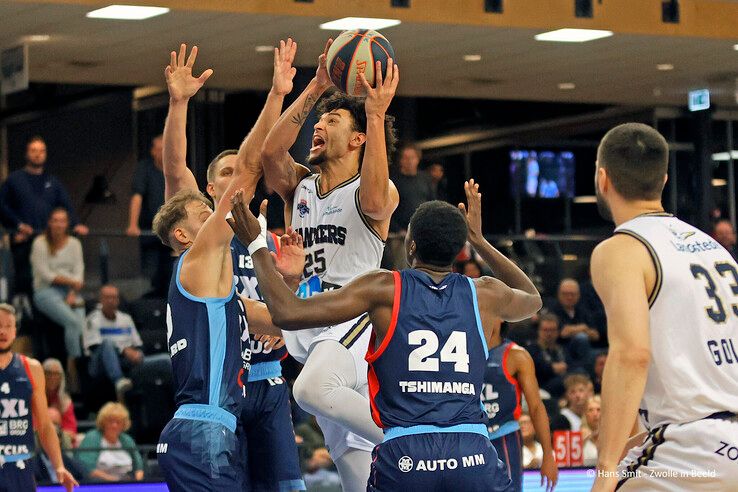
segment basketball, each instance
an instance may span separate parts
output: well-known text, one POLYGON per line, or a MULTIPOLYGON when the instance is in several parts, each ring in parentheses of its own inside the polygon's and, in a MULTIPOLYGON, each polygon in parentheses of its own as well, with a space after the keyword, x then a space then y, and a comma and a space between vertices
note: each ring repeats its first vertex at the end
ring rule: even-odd
POLYGON ((373 30, 357 29, 341 33, 334 41, 327 54, 326 65, 332 81, 334 85, 347 94, 357 96, 364 95, 365 90, 359 78, 359 73, 364 73, 368 82, 374 87, 376 83, 375 65, 378 60, 382 65, 382 73, 385 73, 387 66, 387 60, 394 57, 394 51, 390 43, 382 34, 373 30))

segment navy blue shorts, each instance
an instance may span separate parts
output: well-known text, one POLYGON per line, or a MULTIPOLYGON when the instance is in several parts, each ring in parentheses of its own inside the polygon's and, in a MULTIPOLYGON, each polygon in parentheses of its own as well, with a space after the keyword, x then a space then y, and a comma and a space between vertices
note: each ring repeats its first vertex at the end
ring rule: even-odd
POLYGON ((186 419, 174 418, 167 424, 162 432, 157 449, 158 462, 170 491, 175 492, 186 492, 235 491, 241 489, 241 476, 239 468, 238 443, 235 433, 220 423, 186 419))
POLYGON ((249 382, 243 407, 240 426, 237 432, 241 448, 241 463, 243 467, 243 491, 252 492, 285 492, 306 490, 300 469, 298 453, 292 421, 288 386, 282 377, 249 382))
POLYGON ((25 460, 16 462, 7 462, 0 466, 0 492, 32 492, 36 491, 36 487, 33 470, 30 460, 25 460))
POLYGON ((403 436, 388 440, 376 446, 372 454, 371 470, 367 488, 368 492, 440 492, 452 490, 468 492, 493 492, 510 490, 510 480, 489 439, 479 434, 471 433, 429 433, 403 436))
POLYGON ((523 473, 522 462, 522 439, 520 429, 500 437, 491 441, 495 448, 499 458, 505 466, 506 471, 512 482, 512 491, 519 492, 522 490, 522 477, 523 473))

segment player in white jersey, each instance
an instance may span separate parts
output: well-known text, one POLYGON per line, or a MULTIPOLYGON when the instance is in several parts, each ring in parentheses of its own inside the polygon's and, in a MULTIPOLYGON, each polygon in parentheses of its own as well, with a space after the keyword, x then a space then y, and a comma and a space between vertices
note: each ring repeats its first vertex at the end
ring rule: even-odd
MULTIPOLYGON (((297 99, 282 115, 265 140, 262 155, 266 184, 279 193, 285 202, 286 223, 304 236, 306 260, 302 290, 304 295, 341 287, 357 276, 379 267, 391 216, 399 202, 398 192, 389 179, 388 158, 394 144, 392 118, 385 115, 400 79, 398 69, 390 58, 383 81, 381 66, 377 65, 377 87, 373 90, 361 75, 368 94, 365 100, 337 92, 322 100, 318 108, 319 122, 314 126, 313 143, 307 164, 320 167, 320 173, 314 176, 307 167, 296 163, 288 152, 315 103, 332 84, 324 63, 330 40, 320 58, 316 76, 297 99)), ((382 431, 370 420, 365 355, 371 330, 367 315, 348 322, 320 329, 284 334, 290 354, 305 365, 295 384, 293 393, 299 405, 316 416, 325 437, 327 446, 340 474, 344 492, 365 490, 374 445, 382 440, 382 431)))
POLYGON ((629 123, 610 129, 601 142, 597 154, 596 187, 601 214, 616 223, 615 235, 596 247, 591 262, 593 283, 606 308, 610 348, 603 378, 601 431, 599 441, 598 474, 593 490, 725 491, 738 490, 738 283, 738 265, 724 248, 699 229, 665 213, 660 199, 667 176, 668 144, 656 130, 644 124, 629 123), (638 413, 648 432, 625 441, 638 413), (628 453, 618 465, 624 450, 628 453))

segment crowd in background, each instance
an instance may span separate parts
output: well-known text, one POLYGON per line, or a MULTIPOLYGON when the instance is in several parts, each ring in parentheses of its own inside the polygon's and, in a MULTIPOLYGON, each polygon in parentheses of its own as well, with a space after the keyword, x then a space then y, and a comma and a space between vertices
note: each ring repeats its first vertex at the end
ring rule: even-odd
MULTIPOLYGON (((77 476, 100 481, 141 480, 144 476, 144 460, 132 435, 127 433, 132 424, 125 397, 133 388, 132 371, 157 355, 144 351, 144 342, 131 315, 122 310, 120 290, 112 283, 92 290, 86 283, 81 237, 88 235, 88 228, 79 221, 64 185, 46 170, 47 148, 41 136, 28 140, 25 166, 11 173, 0 188, 0 219, 7 233, 13 264, 12 301, 22 315, 21 336, 25 320, 42 320, 43 328, 31 335, 44 338, 54 325, 63 332, 65 360, 48 359, 43 362, 47 382, 46 391, 52 418, 57 427, 69 467, 77 476), (91 407, 76 400, 85 392, 96 391, 106 385, 114 401, 91 407), (80 384, 82 380, 96 383, 95 389, 80 384), (87 427, 81 430, 79 421, 87 421, 87 427)), ((563 278, 555 295, 546 300, 544 309, 531 320, 503 326, 503 335, 529 350, 553 430, 582 430, 585 465, 595 465, 598 432, 602 375, 607 355, 607 325, 604 309, 588 279, 563 278)), ((151 282, 146 298, 165 299, 173 262, 170 251, 149 233, 152 219, 164 198, 161 135, 152 139, 150 154, 139 163, 132 183, 126 235, 138 237, 142 271, 151 282)), ((443 166, 440 162, 421 167, 422 152, 412 144, 401 145, 391 177, 400 194, 400 204, 393 216, 383 266, 402 269, 405 264, 402 243, 411 216, 422 202, 449 197, 443 166)), ((296 436, 307 481, 327 482, 338 479, 330 472, 332 463, 315 420, 293 404, 296 436)), ((525 467, 534 468, 540 465, 542 448, 536 440, 529 415, 523 413, 520 419, 525 467)), ((469 251, 464 250, 455 269, 472 278, 493 273, 469 251)), ((714 224, 713 237, 736 256, 736 234, 730 221, 722 220, 714 224)), ((39 455, 37 476, 53 480, 53 471, 39 455)), ((284 373, 293 381, 299 368, 290 362, 284 373)), ((161 318, 160 332, 163 337, 166 329, 161 318)))

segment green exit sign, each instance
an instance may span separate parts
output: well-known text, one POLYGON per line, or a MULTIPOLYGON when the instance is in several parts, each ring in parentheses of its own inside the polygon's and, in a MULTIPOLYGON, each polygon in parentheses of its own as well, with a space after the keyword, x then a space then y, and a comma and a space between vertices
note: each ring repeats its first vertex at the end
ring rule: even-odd
POLYGON ((705 110, 710 108, 710 94, 708 89, 703 89, 699 90, 689 91, 689 99, 688 106, 690 111, 696 111, 705 110))

